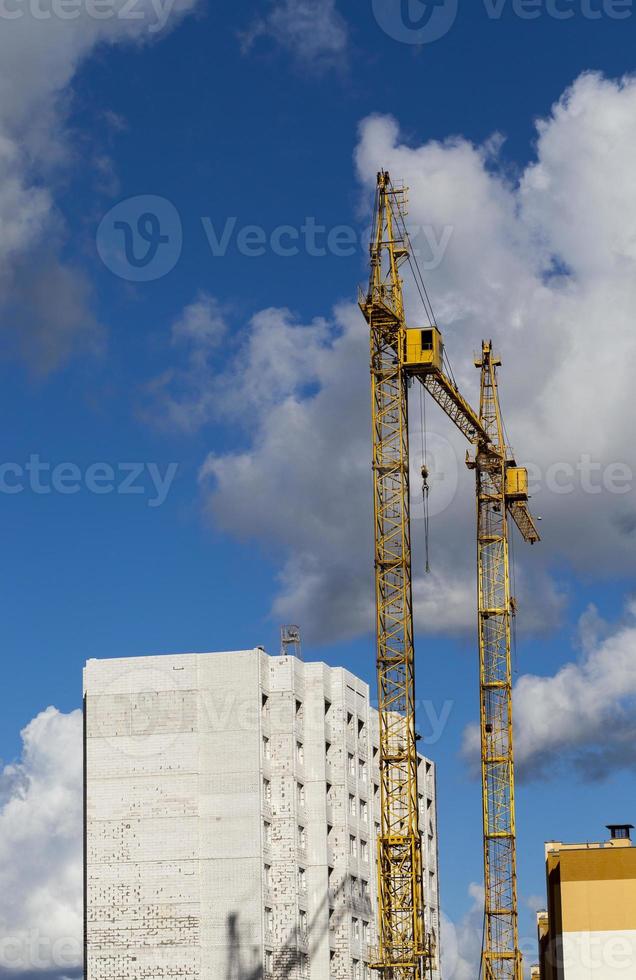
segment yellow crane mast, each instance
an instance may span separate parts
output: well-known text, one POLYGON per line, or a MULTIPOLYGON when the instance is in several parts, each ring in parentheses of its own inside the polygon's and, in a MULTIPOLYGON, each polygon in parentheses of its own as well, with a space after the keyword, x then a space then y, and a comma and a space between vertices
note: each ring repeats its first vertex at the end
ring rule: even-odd
POLYGON ((527 474, 509 457, 504 442, 491 347, 485 344, 482 353, 482 398, 478 417, 444 369, 444 349, 419 272, 413 265, 405 222, 406 189, 394 186, 387 171, 378 173, 368 290, 358 300, 370 330, 372 403, 377 658, 380 728, 381 830, 378 840, 378 952, 373 967, 387 980, 419 980, 431 967, 435 953, 433 938, 426 933, 418 805, 409 477, 408 386, 416 377, 475 448, 478 498, 479 598, 482 754, 487 926, 483 958, 487 980, 520 980, 517 925, 510 661, 510 599, 506 517, 510 513, 525 539, 532 542, 539 538, 527 507, 527 474), (400 266, 409 261, 430 322, 422 328, 406 327, 400 266))
POLYGON ((492 342, 483 342, 481 358, 474 363, 481 369, 480 400, 480 419, 488 440, 480 440, 475 460, 467 462, 476 472, 478 567, 478 621, 480 688, 481 771, 482 779, 485 906, 485 926, 482 956, 482 974, 485 980, 522 980, 522 962, 518 939, 518 925, 512 708, 511 619, 514 614, 514 601, 510 587, 508 540, 508 513, 512 516, 526 542, 535 543, 540 538, 528 509, 527 471, 517 466, 506 445, 498 394, 496 368, 502 363, 493 356, 492 342))
POLYGON ((403 348, 404 312, 399 266, 406 256, 394 225, 403 200, 402 192, 391 187, 388 175, 379 175, 374 234, 371 246, 371 269, 368 293, 360 303, 370 329, 373 432, 373 460, 377 637, 377 662, 380 734, 381 830, 378 840, 379 944, 377 962, 372 965, 388 980, 415 980, 422 977, 428 950, 424 929, 421 837, 419 832, 413 631, 411 569, 407 373, 398 352, 403 348))

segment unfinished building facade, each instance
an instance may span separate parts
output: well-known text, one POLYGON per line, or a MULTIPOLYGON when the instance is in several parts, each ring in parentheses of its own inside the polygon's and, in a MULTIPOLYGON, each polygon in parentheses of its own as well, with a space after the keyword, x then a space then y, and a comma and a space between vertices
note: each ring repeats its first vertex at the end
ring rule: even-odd
MULTIPOLYGON (((85 931, 87 980, 153 980, 176 977, 197 980, 363 980, 368 974, 366 964, 375 943, 376 900, 375 841, 379 829, 378 714, 370 705, 369 686, 345 670, 286 656, 270 656, 259 648, 246 651, 89 661, 85 669, 85 931)), ((420 759, 420 805, 423 840, 427 929, 439 937, 435 771, 431 761, 420 759)))

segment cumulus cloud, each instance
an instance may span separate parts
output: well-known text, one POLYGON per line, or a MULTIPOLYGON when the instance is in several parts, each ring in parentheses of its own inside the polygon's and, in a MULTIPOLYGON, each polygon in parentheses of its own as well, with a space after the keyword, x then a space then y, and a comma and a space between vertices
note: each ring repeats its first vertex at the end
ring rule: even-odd
POLYGON ((181 314, 173 323, 171 329, 171 346, 185 357, 182 366, 173 366, 147 384, 145 392, 145 403, 141 411, 144 420, 160 427, 188 432, 193 431, 215 415, 218 393, 215 387, 216 375, 214 363, 214 357, 227 330, 225 315, 217 301, 206 292, 200 292, 196 299, 185 307, 181 314))
MULTIPOLYGON (((403 141, 396 120, 376 115, 362 122, 356 156, 366 218, 379 168, 385 167, 409 186, 411 229, 435 229, 435 240, 448 242, 441 261, 426 277, 459 384, 473 405, 478 403, 478 376, 471 359, 484 337, 493 337, 503 360, 500 382, 505 421, 519 461, 530 466, 533 511, 543 517, 543 544, 531 549, 518 543, 516 585, 521 628, 552 626, 558 619, 567 595, 549 568, 564 565, 576 572, 621 575, 631 568, 636 520, 633 480, 636 458, 630 423, 636 351, 633 311, 636 306, 636 192, 629 177, 636 163, 636 82, 585 74, 566 91, 547 118, 538 123, 534 160, 513 178, 499 135, 478 147, 460 137, 418 145, 403 141)), ((277 618, 301 622, 313 642, 333 640, 368 630, 372 622, 372 541, 367 329, 356 307, 344 304, 324 318, 303 324, 285 310, 263 310, 248 323, 237 358, 213 373, 206 416, 245 427, 241 451, 212 454, 201 470, 206 506, 227 531, 264 544, 279 557, 281 579, 272 612, 277 618)), ((431 534, 432 576, 424 576, 419 468, 421 451, 419 395, 411 392, 416 619, 419 629, 474 630, 474 482, 464 465, 466 443, 434 404, 426 411, 433 476, 431 534)), ((407 280, 407 304, 412 324, 424 316, 417 296, 407 280)))
MULTIPOLYGON (((514 686, 515 758, 518 776, 522 780, 551 778, 565 770, 576 771, 586 780, 601 780, 619 769, 633 769, 636 758, 636 723, 633 716, 636 703, 636 603, 632 601, 628 605, 621 623, 611 625, 602 620, 592 605, 581 618, 579 624, 579 658, 563 664, 554 676, 522 675, 514 686)), ((469 762, 475 767, 479 757, 479 729, 471 724, 464 733, 463 753, 469 762)))
MULTIPOLYGON (((197 0, 177 0, 173 3, 145 0, 135 5, 134 17, 127 14, 125 0, 113 0, 107 19, 94 17, 90 4, 79 4, 75 18, 61 18, 52 0, 39 5, 37 18, 25 3, 11 8, 12 16, 3 18, 0 46, 0 311, 10 351, 25 356, 38 372, 54 369, 76 350, 99 347, 99 331, 91 310, 90 289, 84 274, 64 262, 60 254, 66 238, 63 218, 55 205, 55 183, 62 172, 77 162, 67 133, 66 122, 73 78, 80 65, 99 44, 146 43, 162 35, 183 17, 197 0), (35 300, 25 307, 25 281, 35 300)), ((113 185, 113 174, 108 174, 108 182, 113 185)), ((109 165, 102 159, 102 170, 109 165)))
POLYGON ((344 20, 336 9, 335 0, 280 0, 280 2, 272 2, 266 15, 255 20, 242 38, 244 52, 250 51, 259 38, 267 38, 290 53, 303 68, 320 71, 341 61, 347 46, 347 28, 344 20))
POLYGON ((82 831, 83 809, 82 780, 82 711, 63 714, 51 706, 34 718, 22 732, 23 749, 20 760, 5 767, 0 776, 0 973, 7 976, 76 975, 81 965, 83 920, 82 901, 82 831))
POLYGON ((443 914, 441 920, 441 973, 448 980, 473 980, 479 974, 483 934, 484 908, 484 889, 482 884, 470 883, 468 892, 471 902, 467 912, 456 924, 443 914))

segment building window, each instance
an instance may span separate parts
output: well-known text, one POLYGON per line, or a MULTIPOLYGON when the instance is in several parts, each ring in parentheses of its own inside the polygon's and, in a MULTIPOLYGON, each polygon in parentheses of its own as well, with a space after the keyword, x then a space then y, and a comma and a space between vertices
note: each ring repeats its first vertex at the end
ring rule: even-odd
POLYGON ((265 720, 268 716, 269 710, 269 699, 267 695, 263 693, 262 698, 262 715, 265 720))
POLYGON ((367 821, 368 817, 368 806, 366 800, 360 800, 360 819, 363 821, 367 821))
POLYGON ((356 772, 355 759, 354 755, 348 752, 348 768, 350 775, 355 776, 356 772))
POLYGON ((368 846, 367 841, 361 839, 360 846, 361 857, 363 861, 368 861, 368 846))
POLYGON ((303 702, 299 700, 296 700, 295 705, 295 712, 296 720, 298 724, 302 724, 304 719, 303 702))
POLYGON ((327 835, 328 841, 331 836, 333 831, 333 826, 329 824, 327 824, 327 835))
POLYGON ((308 918, 306 910, 299 910, 299 929, 301 937, 306 938, 308 930, 308 918))
POLYGON ((367 778, 367 771, 366 762, 360 758, 358 765, 359 777, 361 782, 365 783, 367 778))
POLYGON ((297 802, 300 807, 305 807, 305 788, 303 783, 297 783, 297 802))
POLYGON ((263 779, 263 795, 265 804, 269 806, 271 803, 272 796, 271 791, 271 783, 269 779, 263 779))
POLYGON ((350 794, 349 797, 349 812, 351 816, 355 817, 356 813, 356 799, 354 795, 350 794))
POLYGON ((298 741, 296 744, 296 754, 298 762, 301 764, 304 762, 304 747, 302 742, 298 741))
POLYGON ((365 725, 363 720, 359 719, 358 720, 358 737, 360 738, 364 737, 365 731, 365 725))
POLYGON ((367 921, 363 921, 362 932, 362 938, 364 943, 367 944, 369 943, 370 933, 369 928, 369 924, 367 921))
POLYGON ((357 857, 357 839, 354 835, 350 835, 349 842, 349 853, 351 857, 357 857))
POLYGON ((373 795, 376 800, 379 796, 379 784, 375 783, 374 782, 373 789, 373 795))
POLYGON ((354 917, 352 920, 352 931, 354 940, 359 941, 360 937, 360 924, 358 919, 354 917))
POLYGON ((265 847, 269 847, 271 843, 271 825, 268 821, 264 821, 263 826, 263 841, 265 847))
POLYGON ((352 962, 352 972, 353 980, 361 980, 360 966, 360 962, 354 959, 352 962))
POLYGON ((353 730, 353 715, 351 712, 347 712, 347 717, 346 715, 347 723, 347 727, 349 730, 353 730))
POLYGON ((269 907, 265 907, 265 926, 266 934, 271 935, 274 930, 274 917, 273 910, 269 907))
POLYGON ((378 746, 374 745, 372 749, 372 756, 374 760, 377 758, 378 752, 379 751, 378 746))
POLYGON ((307 890, 307 877, 305 868, 299 866, 298 873, 298 885, 300 893, 305 893, 307 890))
POLYGON ((325 746, 325 753, 326 761, 330 763, 331 743, 326 741, 325 746))
POLYGON ((363 899, 367 899, 369 896, 369 883, 366 879, 362 878, 361 881, 361 894, 363 899))
POLYGON ((265 950, 265 969, 266 973, 273 973, 273 950, 265 950))
POLYGON ((271 888, 271 866, 267 864, 264 867, 264 883, 266 888, 271 888))
POLYGON ((307 954, 301 954, 300 961, 300 976, 303 978, 307 978, 309 975, 309 960, 307 954))
POLYGON ((331 708, 331 703, 329 700, 325 699, 324 704, 324 710, 325 718, 328 718, 331 708))
POLYGON ((306 848, 307 842, 306 834, 306 830, 304 826, 298 825, 298 846, 302 849, 306 848))
POLYGON ((269 760, 270 758, 270 741, 267 736, 263 736, 262 742, 263 748, 263 755, 264 759, 269 760))

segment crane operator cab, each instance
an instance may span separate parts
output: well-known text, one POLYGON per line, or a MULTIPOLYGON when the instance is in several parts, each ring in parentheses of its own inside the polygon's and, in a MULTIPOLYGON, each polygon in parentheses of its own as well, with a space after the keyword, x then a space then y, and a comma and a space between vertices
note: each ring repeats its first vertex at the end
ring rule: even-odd
POLYGON ((441 333, 434 325, 422 328, 409 328, 405 329, 406 339, 406 346, 404 366, 411 369, 412 374, 424 374, 442 370, 444 345, 441 333))
POLYGON ((517 466, 515 460, 506 460, 506 488, 505 486, 506 498, 510 501, 528 501, 529 497, 528 488, 528 472, 526 468, 517 466))

